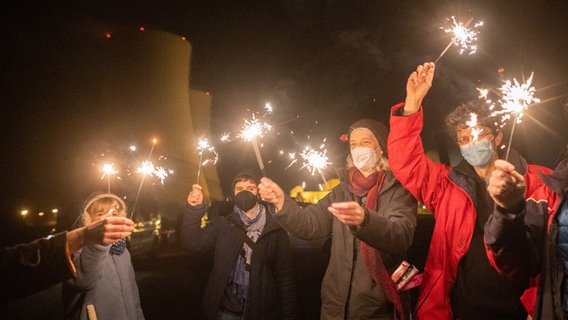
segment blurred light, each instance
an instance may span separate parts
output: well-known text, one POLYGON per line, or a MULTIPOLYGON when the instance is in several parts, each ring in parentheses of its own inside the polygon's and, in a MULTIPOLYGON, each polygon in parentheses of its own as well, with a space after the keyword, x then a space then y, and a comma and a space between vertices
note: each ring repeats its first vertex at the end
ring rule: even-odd
POLYGON ((52 209, 52 213, 56 214, 57 212, 58 214, 58 210, 59 209, 56 208, 52 209))
POLYGON ((30 212, 26 209, 22 210, 21 209, 20 214, 21 216, 25 216, 30 212))
POLYGON ((128 148, 132 151, 136 151, 136 146, 134 145, 132 145, 128 148))
POLYGON ((145 28, 141 26, 142 27, 139 27, 140 32, 141 31, 145 31, 145 28))
POLYGON ((38 217, 39 215, 40 217, 45 215, 46 214, 42 211, 38 213, 38 217))
POLYGON ((104 36, 107 36, 105 37, 110 39, 111 38, 111 34, 109 33, 108 33, 104 36))
POLYGON ((185 38, 187 37, 183 36, 180 38, 184 41, 187 39, 185 38))

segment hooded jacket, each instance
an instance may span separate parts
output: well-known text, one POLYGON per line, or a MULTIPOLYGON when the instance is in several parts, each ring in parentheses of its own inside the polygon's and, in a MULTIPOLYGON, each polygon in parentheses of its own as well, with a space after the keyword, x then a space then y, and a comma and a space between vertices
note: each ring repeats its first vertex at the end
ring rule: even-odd
MULTIPOLYGON (((308 240, 331 238, 331 249, 329 263, 322 283, 321 292, 322 305, 321 310, 321 319, 375 319, 386 314, 391 319, 394 312, 384 293, 376 283, 371 279, 360 250, 359 241, 363 241, 381 252, 384 264, 390 273, 400 264, 412 242, 416 225, 416 201, 394 177, 390 171, 386 172, 383 184, 378 194, 378 213, 364 208, 367 221, 358 231, 352 230, 331 214, 327 209, 333 202, 357 201, 349 189, 346 171, 342 170, 339 175, 341 183, 317 203, 302 208, 287 196, 281 211, 273 215, 287 231, 299 238, 308 240)), ((402 294, 401 299, 408 309, 409 303, 408 296, 402 294)))
MULTIPOLYGON (((393 172, 397 178, 420 202, 433 211, 435 224, 423 274, 423 278, 418 300, 414 310, 418 320, 435 320, 454 319, 450 301, 450 294, 457 277, 458 265, 469 249, 477 217, 472 192, 468 177, 453 168, 440 163, 435 163, 425 155, 420 135, 423 125, 423 114, 422 109, 410 116, 399 116, 397 111, 405 105, 401 103, 392 107, 390 121, 390 134, 388 139, 389 163, 393 172)), ((527 194, 542 185, 536 170, 551 171, 541 166, 528 165, 519 157, 518 161, 523 167, 520 171, 524 174, 527 185, 527 194)))
MULTIPOLYGON (((256 242, 256 246, 252 254, 250 277, 250 285, 247 310, 245 319, 249 320, 295 319, 297 315, 296 304, 296 295, 292 256, 288 236, 285 230, 271 216, 267 209, 265 227, 256 242), (255 250, 261 250, 263 254, 255 254, 255 250)), ((201 229, 201 218, 206 211, 206 204, 194 206, 186 205, 186 211, 183 217, 181 237, 181 244, 185 249, 195 252, 209 252, 214 251, 214 264, 207 284, 203 302, 203 309, 208 319, 217 319, 217 315, 220 310, 227 285, 239 254, 243 247, 244 240, 237 232, 244 231, 244 226, 237 212, 233 211, 228 216, 221 216, 201 229)))
POLYGON ((561 301, 562 284, 564 275, 564 267, 558 253, 558 220, 559 208, 567 202, 568 186, 568 158, 558 165, 553 174, 547 176, 543 176, 544 186, 536 190, 521 207, 508 210, 497 207, 485 226, 485 241, 489 250, 488 255, 494 267, 503 274, 510 277, 529 277, 540 274, 537 293, 534 289, 528 293, 532 295, 525 295, 525 302, 532 311, 534 307, 533 319, 565 319, 561 301))

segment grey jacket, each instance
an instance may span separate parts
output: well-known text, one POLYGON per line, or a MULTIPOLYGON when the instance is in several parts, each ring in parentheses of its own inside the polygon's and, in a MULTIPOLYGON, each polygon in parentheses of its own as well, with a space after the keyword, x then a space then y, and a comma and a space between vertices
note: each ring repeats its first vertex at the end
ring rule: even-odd
MULTIPOLYGON (((389 170, 379 192, 378 213, 365 209, 367 223, 359 230, 353 230, 342 223, 326 209, 332 202, 359 201, 349 190, 346 181, 342 182, 316 204, 310 205, 305 208, 298 206, 291 198, 287 198, 281 211, 273 215, 286 230, 297 237, 304 239, 318 239, 331 237, 331 255, 325 276, 322 283, 321 296, 322 302, 321 319, 392 319, 393 311, 392 304, 387 301, 384 293, 376 283, 371 279, 360 250, 360 239, 380 251, 387 269, 392 273, 405 257, 406 251, 412 243, 416 224, 417 201, 396 179, 389 170)), ((409 297, 405 295, 400 297, 409 313, 409 297)))
POLYGON ((139 294, 130 255, 127 248, 122 255, 113 255, 109 253, 110 246, 94 245, 88 245, 75 253, 72 258, 77 270, 76 277, 63 283, 62 293, 64 305, 65 319, 89 319, 87 305, 93 305, 98 319, 145 319, 140 304, 139 294))

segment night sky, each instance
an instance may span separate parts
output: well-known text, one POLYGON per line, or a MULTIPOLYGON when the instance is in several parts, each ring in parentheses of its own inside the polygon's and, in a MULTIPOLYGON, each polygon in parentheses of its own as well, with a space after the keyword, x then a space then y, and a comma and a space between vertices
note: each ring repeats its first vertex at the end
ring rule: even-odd
MULTIPOLYGON (((447 163, 453 148, 442 126, 445 115, 460 102, 477 96, 476 86, 497 88, 507 79, 528 77, 534 70, 533 84, 543 102, 531 108, 518 128, 513 145, 531 161, 554 167, 567 143, 568 119, 567 84, 568 64, 568 2, 563 0, 549 1, 502 0, 498 1, 363 1, 353 0, 205 1, 74 1, 68 5, 53 6, 42 2, 11 1, 1 5, 3 38, 1 99, 2 143, 2 216, 11 215, 23 199, 32 202, 77 202, 65 170, 75 151, 65 143, 70 133, 58 130, 61 123, 70 123, 80 128, 85 120, 69 117, 67 108, 46 108, 41 96, 46 84, 61 81, 69 70, 56 70, 50 62, 80 58, 65 50, 66 45, 80 46, 82 37, 102 36, 106 31, 99 26, 115 30, 144 27, 187 37, 192 46, 190 88, 212 93, 212 136, 235 131, 252 110, 260 110, 267 100, 275 107, 271 122, 275 130, 264 139, 263 155, 269 175, 288 189, 304 180, 315 185, 321 181, 296 167, 284 170, 290 160, 278 156, 278 150, 290 150, 307 143, 317 147, 325 137, 332 167, 342 166, 348 148, 338 140, 349 124, 362 117, 375 118, 387 123, 390 106, 404 100, 406 78, 419 63, 435 60, 449 42, 449 37, 439 28, 450 15, 461 21, 471 18, 485 22, 480 30, 477 54, 460 56, 453 47, 439 61, 434 85, 425 101, 425 128, 423 136, 427 149, 439 148, 442 159, 447 163)), ((220 158, 217 167, 227 193, 228 183, 238 168, 248 166, 255 168, 256 162, 249 145, 233 143, 217 147, 220 158)), ((333 178, 333 169, 325 174, 333 178)))

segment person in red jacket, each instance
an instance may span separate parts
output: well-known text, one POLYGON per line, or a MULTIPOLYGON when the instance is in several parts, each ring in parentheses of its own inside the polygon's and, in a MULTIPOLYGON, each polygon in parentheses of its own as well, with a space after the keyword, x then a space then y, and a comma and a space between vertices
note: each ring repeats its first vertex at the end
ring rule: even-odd
MULTIPOLYGON (((493 202, 486 189, 486 182, 494 168, 493 163, 500 157, 498 148, 503 140, 503 135, 483 102, 470 101, 458 107, 446 117, 446 125, 451 137, 459 146, 464 160, 454 167, 432 162, 425 154, 420 136, 423 125, 422 101, 431 87, 436 66, 432 63, 423 63, 409 76, 406 87, 407 95, 405 102, 392 107, 390 121, 390 134, 388 140, 389 163, 395 176, 419 201, 432 210, 436 221, 424 270, 422 283, 415 311, 418 320, 443 319, 526 319, 527 313, 520 301, 520 297, 528 286, 528 281, 506 279, 492 268, 487 257, 483 240, 483 227, 493 209, 493 202), (472 127, 470 123, 473 114, 477 115, 477 124, 472 127)), ((525 177, 527 192, 531 192, 542 183, 537 173, 538 169, 549 172, 546 168, 527 164, 519 154, 511 150, 508 158, 525 177)))
POLYGON ((524 296, 523 302, 532 310, 531 314, 534 319, 568 319, 568 283, 565 278, 568 270, 568 157, 560 162, 552 174, 542 176, 545 185, 538 189, 525 201, 522 196, 524 192, 524 177, 515 171, 514 165, 502 160, 496 161, 496 168, 489 181, 488 190, 497 205, 485 226, 485 241, 489 251, 489 258, 495 268, 507 277, 516 278, 530 277, 541 274, 536 288, 524 296))

